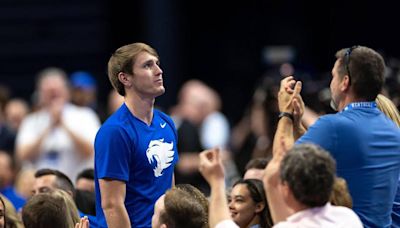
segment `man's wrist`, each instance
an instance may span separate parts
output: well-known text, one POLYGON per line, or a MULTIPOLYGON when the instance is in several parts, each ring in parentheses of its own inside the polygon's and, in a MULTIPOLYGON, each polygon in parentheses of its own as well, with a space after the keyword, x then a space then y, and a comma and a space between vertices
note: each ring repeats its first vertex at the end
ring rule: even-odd
POLYGON ((283 118, 281 117, 286 117, 292 120, 293 121, 294 121, 294 117, 292 113, 286 112, 280 112, 278 118, 279 119, 283 118))

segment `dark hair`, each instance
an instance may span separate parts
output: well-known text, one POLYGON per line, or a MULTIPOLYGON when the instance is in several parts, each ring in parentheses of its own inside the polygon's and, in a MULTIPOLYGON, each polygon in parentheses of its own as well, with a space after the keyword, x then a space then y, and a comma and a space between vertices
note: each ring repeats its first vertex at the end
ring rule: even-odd
POLYGON ((237 185, 242 184, 246 185, 247 188, 250 194, 252 200, 256 203, 264 203, 264 209, 259 213, 260 219, 260 227, 263 228, 268 227, 272 227, 273 225, 272 218, 269 209, 268 204, 268 200, 267 200, 264 188, 263 183, 261 180, 255 179, 242 179, 238 181, 232 186, 234 187, 237 185))
POLYGON ((385 80, 384 78, 385 66, 384 59, 379 53, 372 49, 367 47, 361 46, 354 46, 351 48, 347 49, 342 49, 337 52, 335 56, 340 61, 339 75, 343 78, 344 75, 349 74, 350 84, 353 91, 356 97, 359 98, 365 99, 368 101, 373 101, 381 91, 385 80))
POLYGON ((94 180, 94 169, 92 168, 88 168, 83 170, 77 175, 76 181, 77 181, 81 178, 90 179, 90 180, 94 180))
POLYGON ((280 176, 283 183, 287 183, 296 200, 302 204, 309 207, 317 207, 325 205, 329 201, 333 186, 336 169, 336 165, 335 161, 327 151, 316 145, 310 144, 302 144, 300 145, 295 145, 287 154, 283 160, 280 167, 280 176))
POLYGON ((74 194, 74 186, 70 178, 60 171, 46 168, 47 169, 41 169, 37 170, 35 174, 35 178, 37 178, 48 175, 54 175, 56 176, 56 180, 55 187, 74 194))
POLYGON ((64 228, 68 228, 68 222, 66 217, 67 213, 67 207, 64 201, 61 197, 57 197, 51 194, 42 194, 34 195, 26 204, 22 210, 22 219, 25 227, 30 228, 44 228, 53 227, 64 228))
POLYGON ((205 208, 204 203, 206 200, 205 196, 199 191, 193 191, 193 188, 189 189, 185 187, 175 187, 170 190, 166 192, 164 199, 165 210, 161 212, 160 219, 161 223, 167 224, 168 227, 181 228, 208 228, 208 204, 205 208))
POLYGON ((270 160, 269 158, 253 158, 246 164, 245 171, 249 170, 250 169, 265 169, 267 165, 270 160))

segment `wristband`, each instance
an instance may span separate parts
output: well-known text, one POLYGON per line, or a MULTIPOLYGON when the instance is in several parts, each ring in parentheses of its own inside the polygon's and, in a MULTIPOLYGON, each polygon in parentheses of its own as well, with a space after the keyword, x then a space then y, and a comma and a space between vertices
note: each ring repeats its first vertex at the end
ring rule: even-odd
POLYGON ((280 112, 278 118, 279 119, 281 119, 283 117, 287 117, 292 120, 292 123, 294 121, 294 117, 293 114, 286 112, 280 112))

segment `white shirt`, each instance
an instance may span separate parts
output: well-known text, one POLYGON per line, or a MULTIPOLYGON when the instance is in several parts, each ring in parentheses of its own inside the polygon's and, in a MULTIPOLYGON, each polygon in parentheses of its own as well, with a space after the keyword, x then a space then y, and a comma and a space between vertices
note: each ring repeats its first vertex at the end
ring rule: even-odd
POLYGON ((345 207, 339 206, 332 206, 329 202, 325 206, 312 208, 300 211, 288 217, 286 220, 275 225, 274 228, 280 228, 291 227, 289 228, 297 227, 318 228, 322 227, 326 228, 337 227, 341 227, 362 228, 363 226, 358 216, 350 209, 345 207))
POLYGON ((225 148, 228 143, 230 135, 230 130, 229 123, 226 117, 222 113, 218 112, 213 112, 206 117, 202 123, 200 130, 200 140, 203 148, 208 149, 212 148, 217 147, 225 148))
POLYGON ((215 227, 216 228, 239 228, 239 227, 235 222, 234 224, 233 220, 227 219, 228 220, 224 220, 218 223, 215 227))
MULTIPOLYGON (((53 129, 43 141, 40 147, 40 153, 38 158, 33 161, 25 163, 22 165, 36 169, 47 168, 56 169, 66 174, 71 180, 75 180, 78 173, 84 169, 94 166, 93 156, 85 159, 80 153, 75 146, 72 139, 66 131, 61 126, 53 129)), ((62 113, 62 120, 65 125, 78 136, 86 140, 94 145, 95 136, 100 126, 100 121, 96 113, 89 108, 76 106, 71 104, 66 104, 62 113)), ((51 118, 49 113, 45 110, 40 110, 29 115, 24 119, 18 132, 16 141, 17 145, 31 144, 39 138, 51 123, 51 118)))

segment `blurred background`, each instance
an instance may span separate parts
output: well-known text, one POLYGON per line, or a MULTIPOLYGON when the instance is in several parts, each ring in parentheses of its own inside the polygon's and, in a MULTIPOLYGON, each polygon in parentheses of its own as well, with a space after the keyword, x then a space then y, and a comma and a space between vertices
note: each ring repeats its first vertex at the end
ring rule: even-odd
POLYGON ((106 75, 107 60, 115 49, 126 44, 139 41, 148 43, 156 49, 160 54, 167 92, 157 100, 157 106, 167 110, 176 103, 178 91, 184 82, 193 78, 200 79, 218 92, 222 100, 222 111, 232 125, 239 121, 251 99, 255 88, 263 77, 279 75, 278 71, 293 72, 295 76, 313 82, 306 89, 320 91, 330 80, 330 71, 335 59, 334 54, 338 49, 358 44, 368 46, 380 51, 393 71, 391 80, 399 81, 397 75, 400 53, 397 4, 383 1, 365 1, 358 3, 347 1, 322 1, 312 4, 305 1, 274 0, 270 1, 180 1, 176 0, 164 1, 148 0, 142 1, 80 0, 0 0, 0 84, 9 88, 11 97, 20 97, 31 102, 37 72, 48 66, 60 67, 70 74, 77 71, 89 72, 95 79, 98 90, 97 98, 99 106, 105 106, 111 86, 106 75))

